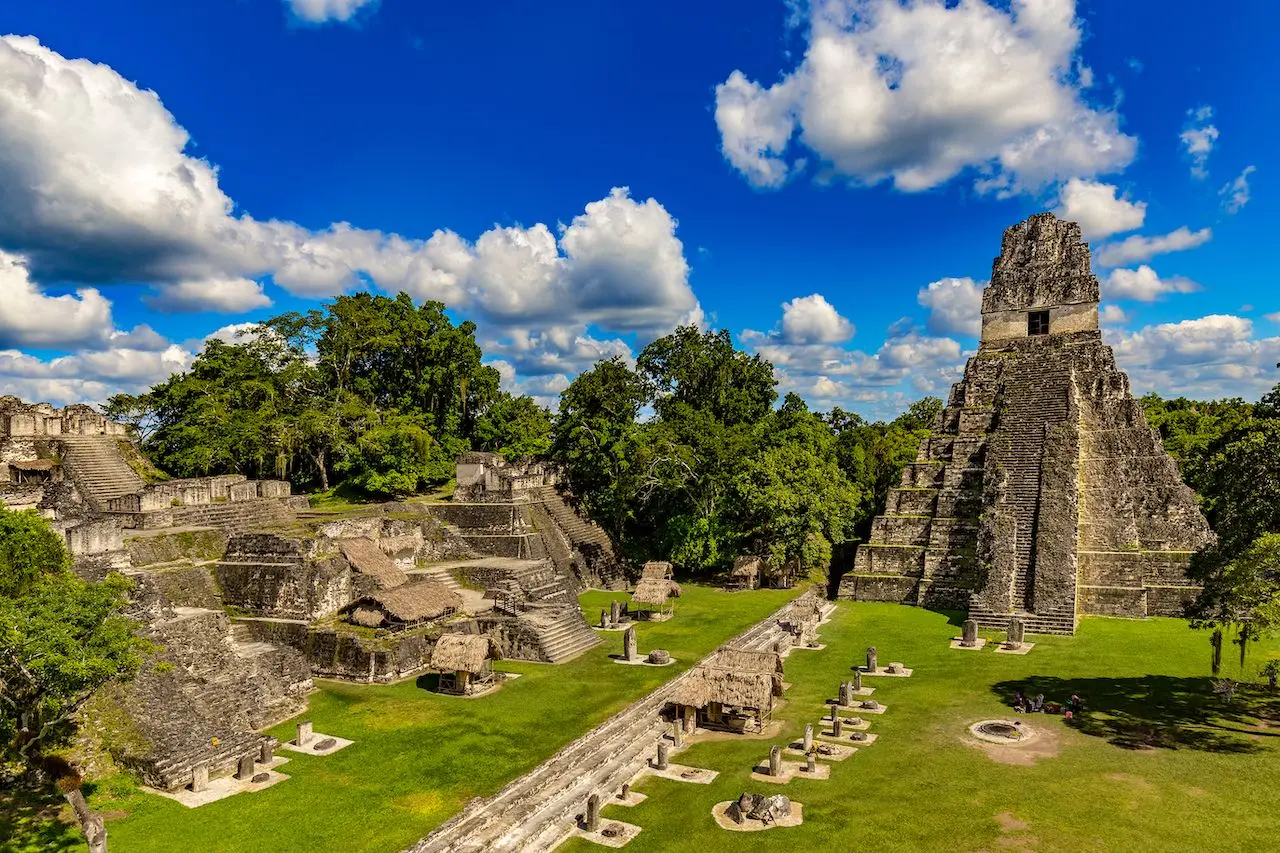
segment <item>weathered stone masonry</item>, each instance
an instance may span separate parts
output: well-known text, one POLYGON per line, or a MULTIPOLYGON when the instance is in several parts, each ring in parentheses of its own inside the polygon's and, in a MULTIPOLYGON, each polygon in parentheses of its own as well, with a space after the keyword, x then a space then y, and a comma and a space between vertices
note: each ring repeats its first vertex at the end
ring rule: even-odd
POLYGON ((1185 575, 1189 555, 1212 538, 1206 521, 1129 388, 1098 328, 1099 287, 1077 225, 1041 213, 1007 230, 983 300, 982 341, 918 455, 888 498, 885 515, 874 520, 871 540, 858 548, 853 570, 841 580, 840 597, 967 609, 985 627, 1003 627, 1011 614, 1023 615, 1029 630, 1072 633, 1078 612, 1134 616, 1181 613, 1182 603, 1196 591, 1185 575))

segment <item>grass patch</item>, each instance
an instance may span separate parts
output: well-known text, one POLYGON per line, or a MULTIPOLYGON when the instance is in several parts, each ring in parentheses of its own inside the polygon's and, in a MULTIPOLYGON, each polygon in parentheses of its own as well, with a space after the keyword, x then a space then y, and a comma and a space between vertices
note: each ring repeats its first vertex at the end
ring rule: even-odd
MULTIPOLYGON (((750 768, 766 757, 771 741, 729 740, 696 745, 678 759, 722 774, 710 787, 647 778, 636 787, 650 798, 633 810, 606 805, 604 815, 644 826, 628 851, 951 850, 1260 850, 1275 833, 1273 816, 1280 808, 1280 696, 1263 687, 1245 687, 1230 706, 1212 694, 1207 637, 1178 620, 1085 618, 1075 638, 1035 636, 1036 648, 1026 657, 949 650, 947 639, 959 633, 956 617, 898 605, 842 602, 822 634, 827 649, 792 653, 786 665, 790 689, 776 715, 787 725, 775 744, 798 737, 872 644, 883 662, 899 659, 916 670, 912 679, 868 679, 888 713, 870 718, 879 741, 833 767, 829 782, 798 780, 780 789, 749 781, 750 768), (1074 692, 1085 697, 1086 712, 1070 725, 1060 716, 1034 715, 1025 719, 1045 733, 1034 762, 1002 764, 966 741, 966 726, 980 719, 1009 716, 1012 697, 1018 690, 1064 702, 1074 692), (710 818, 711 805, 746 791, 785 793, 805 805, 802 827, 743 835, 721 831, 710 818)), ((90 798, 97 809, 129 816, 109 822, 113 849, 127 853, 193 848, 221 851, 260 849, 267 837, 271 851, 372 851, 395 853, 461 809, 470 797, 487 795, 772 610, 794 592, 776 591, 731 594, 689 585, 672 622, 639 625, 639 649, 667 648, 681 661, 671 668, 621 667, 607 661, 622 646, 621 634, 605 634, 603 645, 562 667, 505 661, 498 667, 526 674, 490 697, 473 701, 434 696, 420 688, 429 678, 384 687, 323 683, 308 712, 318 731, 352 737, 357 744, 328 758, 295 757, 282 769, 294 778, 259 794, 242 795, 193 811, 112 781, 90 798)), ((0 828, 18 827, 18 850, 77 850, 74 830, 42 829, 30 810, 0 828)), ((1246 673, 1229 661, 1223 675, 1247 679, 1280 650, 1274 640, 1253 648, 1246 673)), ((589 619, 623 593, 591 592, 581 598, 589 619)), ((599 849, 573 840, 560 849, 585 853, 599 849)), ((273 730, 287 740, 292 726, 273 730)))
MULTIPOLYGON (((1075 638, 1035 636, 1036 648, 1026 657, 949 650, 946 639, 959 633, 955 621, 941 614, 897 605, 841 603, 834 620, 822 629, 825 651, 798 651, 787 658, 787 679, 794 684, 777 716, 787 723, 776 743, 799 737, 871 644, 878 647, 880 661, 900 660, 916 670, 912 679, 867 679, 889 712, 869 718, 880 740, 832 768, 830 781, 798 780, 779 788, 749 781, 749 769, 766 758, 771 741, 727 741, 699 744, 680 756, 679 762, 719 770, 721 776, 709 787, 648 778, 635 787, 650 798, 636 809, 606 807, 604 815, 645 827, 627 851, 783 851, 813 849, 906 851, 1003 849, 1164 851, 1257 849, 1262 839, 1275 837, 1273 816, 1280 807, 1280 697, 1263 688, 1245 690, 1229 707, 1212 694, 1207 637, 1172 619, 1132 620, 1085 618, 1075 638), (1087 711, 1071 726, 1061 716, 1031 715, 1024 719, 1044 732, 1035 761, 1017 765, 995 762, 985 750, 966 744, 965 728, 980 719, 1012 716, 1009 706, 1017 690, 1062 701, 1079 692, 1087 711), (782 792, 805 805, 802 827, 743 835, 718 829, 710 816, 711 806, 745 792, 782 792)), ((1226 677, 1251 677, 1273 648, 1253 649, 1246 674, 1224 666, 1226 677)), ((597 848, 575 839, 560 850, 584 853, 597 848)))
MULTIPOLYGON (((326 758, 295 755, 280 769, 293 778, 259 793, 232 797, 196 810, 116 784, 91 798, 94 808, 128 815, 108 825, 113 850, 129 853, 168 852, 177 848, 227 852, 262 849, 316 853, 323 851, 387 853, 403 849, 462 808, 471 797, 488 795, 549 757, 561 747, 706 655, 722 642, 763 618, 799 592, 770 590, 738 595, 689 584, 670 622, 638 625, 640 649, 667 648, 679 662, 667 668, 617 666, 608 657, 621 651, 622 633, 605 633, 602 644, 565 665, 499 662, 497 668, 524 674, 494 694, 474 701, 436 695, 425 690, 432 676, 381 687, 321 681, 306 715, 319 731, 354 739, 355 745, 326 758)), ((588 592, 581 597, 586 614, 598 614, 613 598, 626 599, 626 593, 588 592)), ((292 722, 271 730, 284 741, 293 738, 292 722)), ((78 846, 50 844, 32 850, 75 850, 78 846)))

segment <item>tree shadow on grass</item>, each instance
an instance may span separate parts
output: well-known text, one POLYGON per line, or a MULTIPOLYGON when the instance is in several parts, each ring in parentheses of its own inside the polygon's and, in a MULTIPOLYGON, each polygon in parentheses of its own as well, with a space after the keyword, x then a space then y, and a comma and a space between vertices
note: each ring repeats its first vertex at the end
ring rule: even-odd
POLYGON ((51 853, 55 851, 75 851, 83 848, 83 839, 76 826, 61 819, 60 810, 65 801, 61 796, 50 792, 35 793, 23 790, 0 792, 0 842, 11 846, 0 846, 2 850, 20 853, 51 853))
POLYGON ((1262 750, 1259 738, 1280 736, 1280 732, 1255 729, 1258 720, 1280 721, 1280 695, 1245 684, 1229 704, 1213 692, 1213 681, 1206 677, 1192 678, 1152 675, 1137 678, 1087 678, 1067 679, 1050 676, 1037 676, 994 684, 992 690, 1003 702, 1011 707, 1018 692, 1030 698, 1043 694, 1047 701, 1065 704, 1073 694, 1082 698, 1084 709, 1067 724, 1086 735, 1103 738, 1114 745, 1129 749, 1187 749, 1223 753, 1250 753, 1262 750))

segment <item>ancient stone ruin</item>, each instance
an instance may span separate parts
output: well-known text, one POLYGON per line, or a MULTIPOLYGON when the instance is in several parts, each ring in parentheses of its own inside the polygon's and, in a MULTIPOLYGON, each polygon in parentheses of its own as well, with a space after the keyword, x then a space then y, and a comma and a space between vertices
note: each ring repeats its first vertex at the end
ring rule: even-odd
POLYGON ((1028 632, 1074 633, 1077 612, 1128 616, 1175 615, 1196 590, 1185 573, 1190 555, 1213 537, 1196 501, 1129 388, 1098 328, 1099 288, 1079 227, 1045 212, 1007 229, 983 299, 981 342, 914 463, 905 468, 900 487, 890 491, 885 514, 875 520, 870 541, 858 547, 853 570, 841 579, 839 597, 966 609, 983 628, 1004 628, 1010 615, 1020 615, 1028 632))

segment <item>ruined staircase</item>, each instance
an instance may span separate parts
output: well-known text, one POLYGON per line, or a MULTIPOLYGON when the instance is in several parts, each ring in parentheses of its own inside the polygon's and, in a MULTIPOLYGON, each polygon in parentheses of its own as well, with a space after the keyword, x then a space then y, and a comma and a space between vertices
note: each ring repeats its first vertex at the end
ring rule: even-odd
POLYGON ((556 663, 572 658, 601 642, 599 635, 586 624, 577 605, 554 605, 547 607, 539 607, 525 613, 523 618, 535 628, 543 657, 549 662, 556 663))
POLYGON ((975 600, 970 603, 969 616, 983 628, 1001 630, 1007 628, 1010 617, 1017 615, 1030 633, 1073 634, 1077 625, 1074 606, 1042 612, 1034 611, 1035 548, 1041 502, 1041 467, 1048 429, 1068 421, 1070 413, 1071 368, 1065 360, 1037 353, 1024 355, 1006 369, 1003 399, 1005 403, 996 432, 991 441, 991 451, 1006 474, 1006 501, 1012 506, 1016 525, 1014 547, 1015 569, 1010 593, 1011 608, 1009 612, 992 611, 975 600))
POLYGON ((428 567, 414 570, 412 575, 414 583, 429 580, 435 582, 454 592, 461 593, 463 589, 451 572, 446 569, 438 567, 428 567))
POLYGON ((145 485, 144 481, 129 465, 119 450, 119 441, 126 440, 118 436, 98 435, 62 435, 58 439, 65 449, 63 465, 77 486, 83 498, 97 511, 104 511, 108 500, 140 491, 145 485))
POLYGON ((566 539, 571 547, 583 555, 592 570, 608 585, 616 581, 625 581, 625 574, 612 542, 602 528, 578 514, 564 499, 554 486, 543 486, 531 491, 531 498, 542 507, 566 539))

